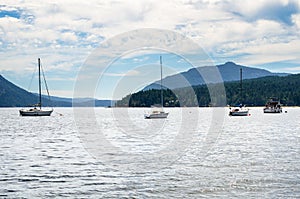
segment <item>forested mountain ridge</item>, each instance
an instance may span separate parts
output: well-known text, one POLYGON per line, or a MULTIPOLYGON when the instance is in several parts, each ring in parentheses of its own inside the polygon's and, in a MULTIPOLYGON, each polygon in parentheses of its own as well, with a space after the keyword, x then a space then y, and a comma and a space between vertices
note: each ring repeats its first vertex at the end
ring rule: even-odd
MULTIPOLYGON (((226 96, 226 104, 233 105, 238 103, 242 103, 251 106, 264 106, 269 97, 276 97, 280 99, 283 105, 294 106, 300 106, 300 73, 295 75, 290 75, 281 77, 279 76, 271 76, 245 80, 243 82, 243 97, 240 96, 240 81, 225 82, 224 85, 226 96)), ((189 90, 192 88, 181 88, 164 90, 164 106, 168 106, 172 107, 177 106, 222 106, 225 104, 212 104, 208 89, 206 85, 192 86, 195 95, 189 90), (177 98, 181 95, 180 99, 177 98)), ((117 102, 117 106, 144 107, 150 107, 151 105, 160 103, 160 90, 151 90, 141 91, 127 96, 117 102)), ((214 84, 215 86, 219 86, 218 84, 214 84)))

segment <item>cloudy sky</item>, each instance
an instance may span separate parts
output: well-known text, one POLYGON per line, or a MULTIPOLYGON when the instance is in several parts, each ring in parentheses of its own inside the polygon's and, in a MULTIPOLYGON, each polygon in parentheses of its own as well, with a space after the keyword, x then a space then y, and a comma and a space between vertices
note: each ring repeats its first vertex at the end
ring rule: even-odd
MULTIPOLYGON (((45 71, 48 85, 53 95, 68 97, 73 96, 74 85, 81 70, 89 58, 104 42, 127 32, 144 28, 161 29, 172 31, 185 36, 199 45, 215 65, 231 61, 244 65, 262 68, 275 72, 300 73, 300 0, 169 0, 161 1, 149 0, 133 1, 117 0, 107 1, 91 0, 87 1, 71 0, 56 0, 51 1, 25 0, 20 1, 2 0, 0 4, 0 74, 9 80, 25 89, 35 90, 34 86, 29 88, 38 57, 40 57, 45 71)), ((116 59, 101 75, 97 88, 100 92, 94 96, 100 98, 112 98, 114 94, 110 91, 115 87, 108 87, 115 82, 125 84, 124 77, 132 77, 139 76, 142 70, 146 75, 145 68, 152 68, 158 61, 155 51, 152 55, 135 52, 131 53, 126 52, 122 59, 116 59)), ((170 70, 165 71, 166 75, 179 71, 187 70, 191 65, 180 62, 181 58, 172 54, 166 54, 164 59, 169 61, 170 70)), ((137 90, 148 82, 155 80, 160 76, 149 75, 149 78, 144 78, 139 84, 120 95, 137 90)), ((115 94, 116 99, 121 97, 115 94)))

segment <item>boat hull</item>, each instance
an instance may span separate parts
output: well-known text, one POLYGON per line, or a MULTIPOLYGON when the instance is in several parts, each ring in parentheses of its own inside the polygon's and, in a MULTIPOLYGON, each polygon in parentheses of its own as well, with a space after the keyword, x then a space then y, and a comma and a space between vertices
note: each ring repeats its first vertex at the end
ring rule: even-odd
POLYGON ((282 109, 274 109, 266 108, 262 111, 264 111, 264 113, 282 113, 282 109))
POLYGON ((229 115, 232 116, 248 116, 249 115, 248 111, 244 111, 246 112, 230 112, 229 115))
POLYGON ((167 118, 169 113, 156 113, 154 114, 149 114, 145 115, 145 119, 162 119, 167 118))
POLYGON ((50 116, 53 111, 54 110, 21 110, 19 111, 21 116, 50 116))
POLYGON ((242 107, 243 108, 237 107, 233 108, 230 108, 230 110, 229 115, 232 116, 249 116, 249 109, 242 107))

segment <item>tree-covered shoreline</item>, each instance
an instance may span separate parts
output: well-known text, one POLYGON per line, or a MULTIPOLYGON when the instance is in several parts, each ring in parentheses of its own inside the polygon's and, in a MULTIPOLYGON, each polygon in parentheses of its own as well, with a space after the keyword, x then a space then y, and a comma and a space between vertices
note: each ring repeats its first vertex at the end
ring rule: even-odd
MULTIPOLYGON (((207 85, 201 85, 188 88, 182 88, 171 90, 168 89, 164 90, 164 107, 193 107, 197 106, 201 107, 216 106, 233 105, 238 103, 242 103, 248 106, 264 106, 267 100, 271 97, 275 97, 279 99, 284 106, 300 106, 300 74, 290 75, 284 77, 272 76, 246 80, 243 81, 243 96, 240 95, 240 81, 226 82, 223 84, 219 84, 209 85, 209 90, 207 85), (217 96, 222 94, 222 92, 210 95, 209 91, 216 92, 224 85, 226 96, 217 96), (211 96, 215 96, 220 97, 221 101, 225 101, 226 104, 211 99, 211 96)), ((151 89, 153 90, 141 91, 128 95, 116 103, 116 106, 121 107, 150 107, 151 105, 160 103, 160 90, 151 89)))

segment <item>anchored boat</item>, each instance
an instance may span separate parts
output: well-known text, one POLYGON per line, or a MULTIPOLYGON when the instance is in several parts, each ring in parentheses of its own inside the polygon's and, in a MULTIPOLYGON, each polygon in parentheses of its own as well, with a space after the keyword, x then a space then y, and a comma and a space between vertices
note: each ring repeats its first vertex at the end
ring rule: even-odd
POLYGON ((242 105, 239 106, 231 107, 230 106, 230 110, 229 115, 232 116, 248 116, 249 114, 249 109, 242 105))
MULTIPOLYGON (((23 109, 19 110, 20 115, 23 116, 50 116, 53 111, 53 108, 49 109, 42 109, 42 102, 41 85, 41 62, 39 57, 38 60, 38 64, 39 82, 39 100, 38 104, 36 104, 35 103, 34 108, 23 109)), ((44 79, 48 95, 49 97, 49 93, 46 82, 45 77, 44 78, 44 79)))
POLYGON ((270 98, 266 104, 263 110, 265 114, 266 113, 282 113, 282 106, 281 108, 282 104, 281 106, 280 100, 279 100, 275 98, 270 98))
POLYGON ((151 113, 147 114, 144 115, 144 118, 147 119, 162 119, 167 118, 169 113, 164 112, 163 107, 163 97, 162 80, 162 58, 160 55, 160 65, 161 75, 160 84, 161 100, 161 107, 155 107, 151 113))
MULTIPOLYGON (((228 108, 230 109, 229 114, 231 116, 248 116, 249 114, 249 109, 245 107, 245 105, 240 104, 240 105, 228 108)), ((242 90, 242 68, 240 68, 240 94, 241 102, 243 97, 242 90)))

